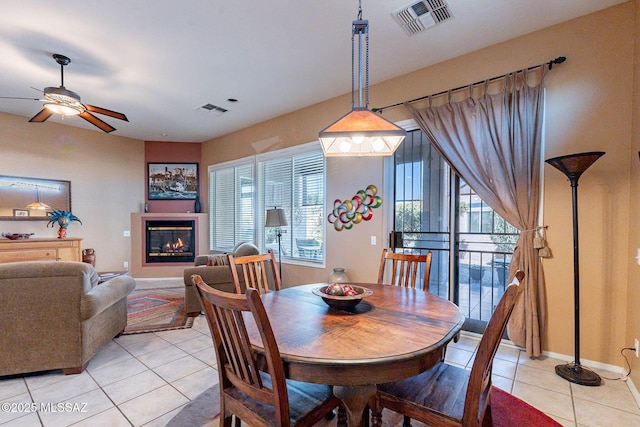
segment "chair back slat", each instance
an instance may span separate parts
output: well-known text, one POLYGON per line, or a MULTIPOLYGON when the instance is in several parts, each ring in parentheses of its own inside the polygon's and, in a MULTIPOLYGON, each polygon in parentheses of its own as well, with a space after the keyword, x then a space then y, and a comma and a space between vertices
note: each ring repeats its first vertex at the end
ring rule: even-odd
POLYGON ((256 288, 260 294, 268 293, 273 290, 281 290, 281 281, 277 262, 273 251, 271 250, 264 254, 246 256, 237 258, 229 254, 229 266, 236 291, 236 293, 242 293, 248 288, 256 288), (240 281, 239 273, 243 276, 240 281))
POLYGON ((394 253, 383 248, 380 264, 378 278, 378 283, 383 284, 384 282, 385 269, 387 264, 391 263, 391 280, 390 284, 397 286, 409 287, 415 289, 419 270, 421 266, 424 268, 423 281, 423 290, 428 292, 428 287, 432 254, 430 251, 425 255, 403 254, 394 253))
POLYGON ((512 283, 507 287, 496 308, 486 328, 480 341, 470 375, 465 401, 463 425, 478 425, 483 418, 489 401, 489 395, 491 388, 491 378, 493 361, 506 328, 508 320, 518 299, 524 288, 522 282, 524 278, 524 272, 518 270, 512 283))

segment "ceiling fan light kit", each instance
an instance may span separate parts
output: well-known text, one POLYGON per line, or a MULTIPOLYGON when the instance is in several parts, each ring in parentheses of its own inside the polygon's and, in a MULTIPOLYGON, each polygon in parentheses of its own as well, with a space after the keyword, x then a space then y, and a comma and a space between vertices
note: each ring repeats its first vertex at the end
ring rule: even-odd
POLYGON ((352 111, 319 132, 319 139, 326 157, 335 156, 391 156, 406 136, 406 131, 368 108, 369 102, 369 67, 368 63, 369 55, 369 28, 368 21, 362 19, 362 9, 360 0, 357 19, 353 21, 352 28, 352 111), (356 96, 355 79, 355 51, 356 35, 358 47, 358 72, 357 76, 358 86, 357 92, 358 106, 355 102, 356 96))
POLYGON ((64 83, 64 67, 71 62, 70 58, 60 54, 54 54, 52 55, 61 68, 61 83, 59 87, 45 87, 43 91, 43 99, 38 100, 44 102, 43 109, 30 119, 29 122, 36 123, 41 123, 45 121, 54 114, 58 114, 62 116, 79 116, 108 134, 116 129, 91 113, 97 113, 121 120, 128 121, 127 117, 122 113, 82 103, 79 94, 65 88, 64 83))

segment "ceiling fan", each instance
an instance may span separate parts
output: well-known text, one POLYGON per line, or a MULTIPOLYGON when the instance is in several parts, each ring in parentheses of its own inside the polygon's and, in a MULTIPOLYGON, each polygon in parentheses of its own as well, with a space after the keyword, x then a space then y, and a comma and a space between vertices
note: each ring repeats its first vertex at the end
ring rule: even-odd
POLYGON ((29 122, 40 123, 46 121, 49 117, 55 113, 65 116, 70 115, 78 115, 85 120, 107 133, 117 130, 91 113, 96 113, 126 121, 129 121, 124 114, 103 108, 81 103, 81 99, 78 94, 65 88, 64 85, 64 67, 71 62, 70 58, 60 54, 54 54, 52 55, 61 68, 61 85, 58 87, 45 87, 43 93, 45 99, 9 97, 0 97, 7 99, 31 99, 44 102, 44 108, 29 120, 29 122))

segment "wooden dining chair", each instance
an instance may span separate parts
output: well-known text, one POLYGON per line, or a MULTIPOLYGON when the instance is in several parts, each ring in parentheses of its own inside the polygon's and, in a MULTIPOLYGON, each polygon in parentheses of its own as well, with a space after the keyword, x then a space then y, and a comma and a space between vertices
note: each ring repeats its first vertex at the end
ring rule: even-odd
POLYGON ((278 266, 274 253, 271 249, 263 254, 245 256, 236 258, 228 254, 229 266, 236 291, 236 293, 243 293, 248 288, 256 288, 260 294, 268 293, 273 290, 281 290, 281 281, 278 266), (239 274, 242 275, 241 279, 239 274))
MULTIPOLYGON (((421 374, 404 380, 378 385, 378 392, 369 402, 372 412, 372 426, 381 426, 382 409, 386 408, 404 415, 406 420, 414 419, 429 425, 440 426, 459 426, 468 427, 491 426, 491 379, 493 360, 498 348, 513 308, 524 287, 520 284, 525 274, 519 270, 511 284, 507 287, 492 316, 480 341, 471 371, 441 362, 421 374)), ((409 421, 405 421, 405 426, 410 425, 409 421)))
POLYGON ((193 275, 192 280, 198 291, 211 333, 217 359, 220 391, 220 426, 230 427, 235 415, 235 426, 240 427, 240 420, 250 426, 312 426, 323 418, 332 416, 334 409, 341 405, 341 400, 334 396, 330 386, 286 380, 282 359, 269 320, 258 291, 250 287, 243 295, 221 291, 208 286, 199 275, 193 275), (247 313, 253 318, 261 335, 262 346, 265 350, 266 366, 258 363, 258 359, 251 346, 245 324, 248 320, 247 313))
POLYGON ((397 286, 410 287, 415 289, 417 280, 417 274, 421 265, 424 265, 423 284, 423 290, 428 291, 428 287, 430 270, 432 253, 430 251, 425 255, 403 254, 395 253, 386 249, 383 249, 379 268, 378 283, 383 285, 385 272, 387 264, 391 264, 391 284, 397 286))

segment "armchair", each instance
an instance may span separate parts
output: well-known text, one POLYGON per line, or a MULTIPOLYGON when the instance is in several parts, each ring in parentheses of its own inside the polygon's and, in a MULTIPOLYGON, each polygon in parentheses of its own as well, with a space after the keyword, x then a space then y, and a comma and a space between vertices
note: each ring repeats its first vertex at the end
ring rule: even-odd
POLYGON ((235 258, 240 257, 259 254, 258 248, 251 243, 239 243, 230 253, 220 252, 216 252, 209 254, 196 256, 193 267, 185 268, 184 273, 185 297, 185 306, 187 315, 193 317, 198 315, 202 310, 200 301, 197 290, 190 277, 195 274, 201 276, 204 282, 213 287, 222 291, 234 293, 235 288, 228 261, 227 255, 232 254, 235 258))

